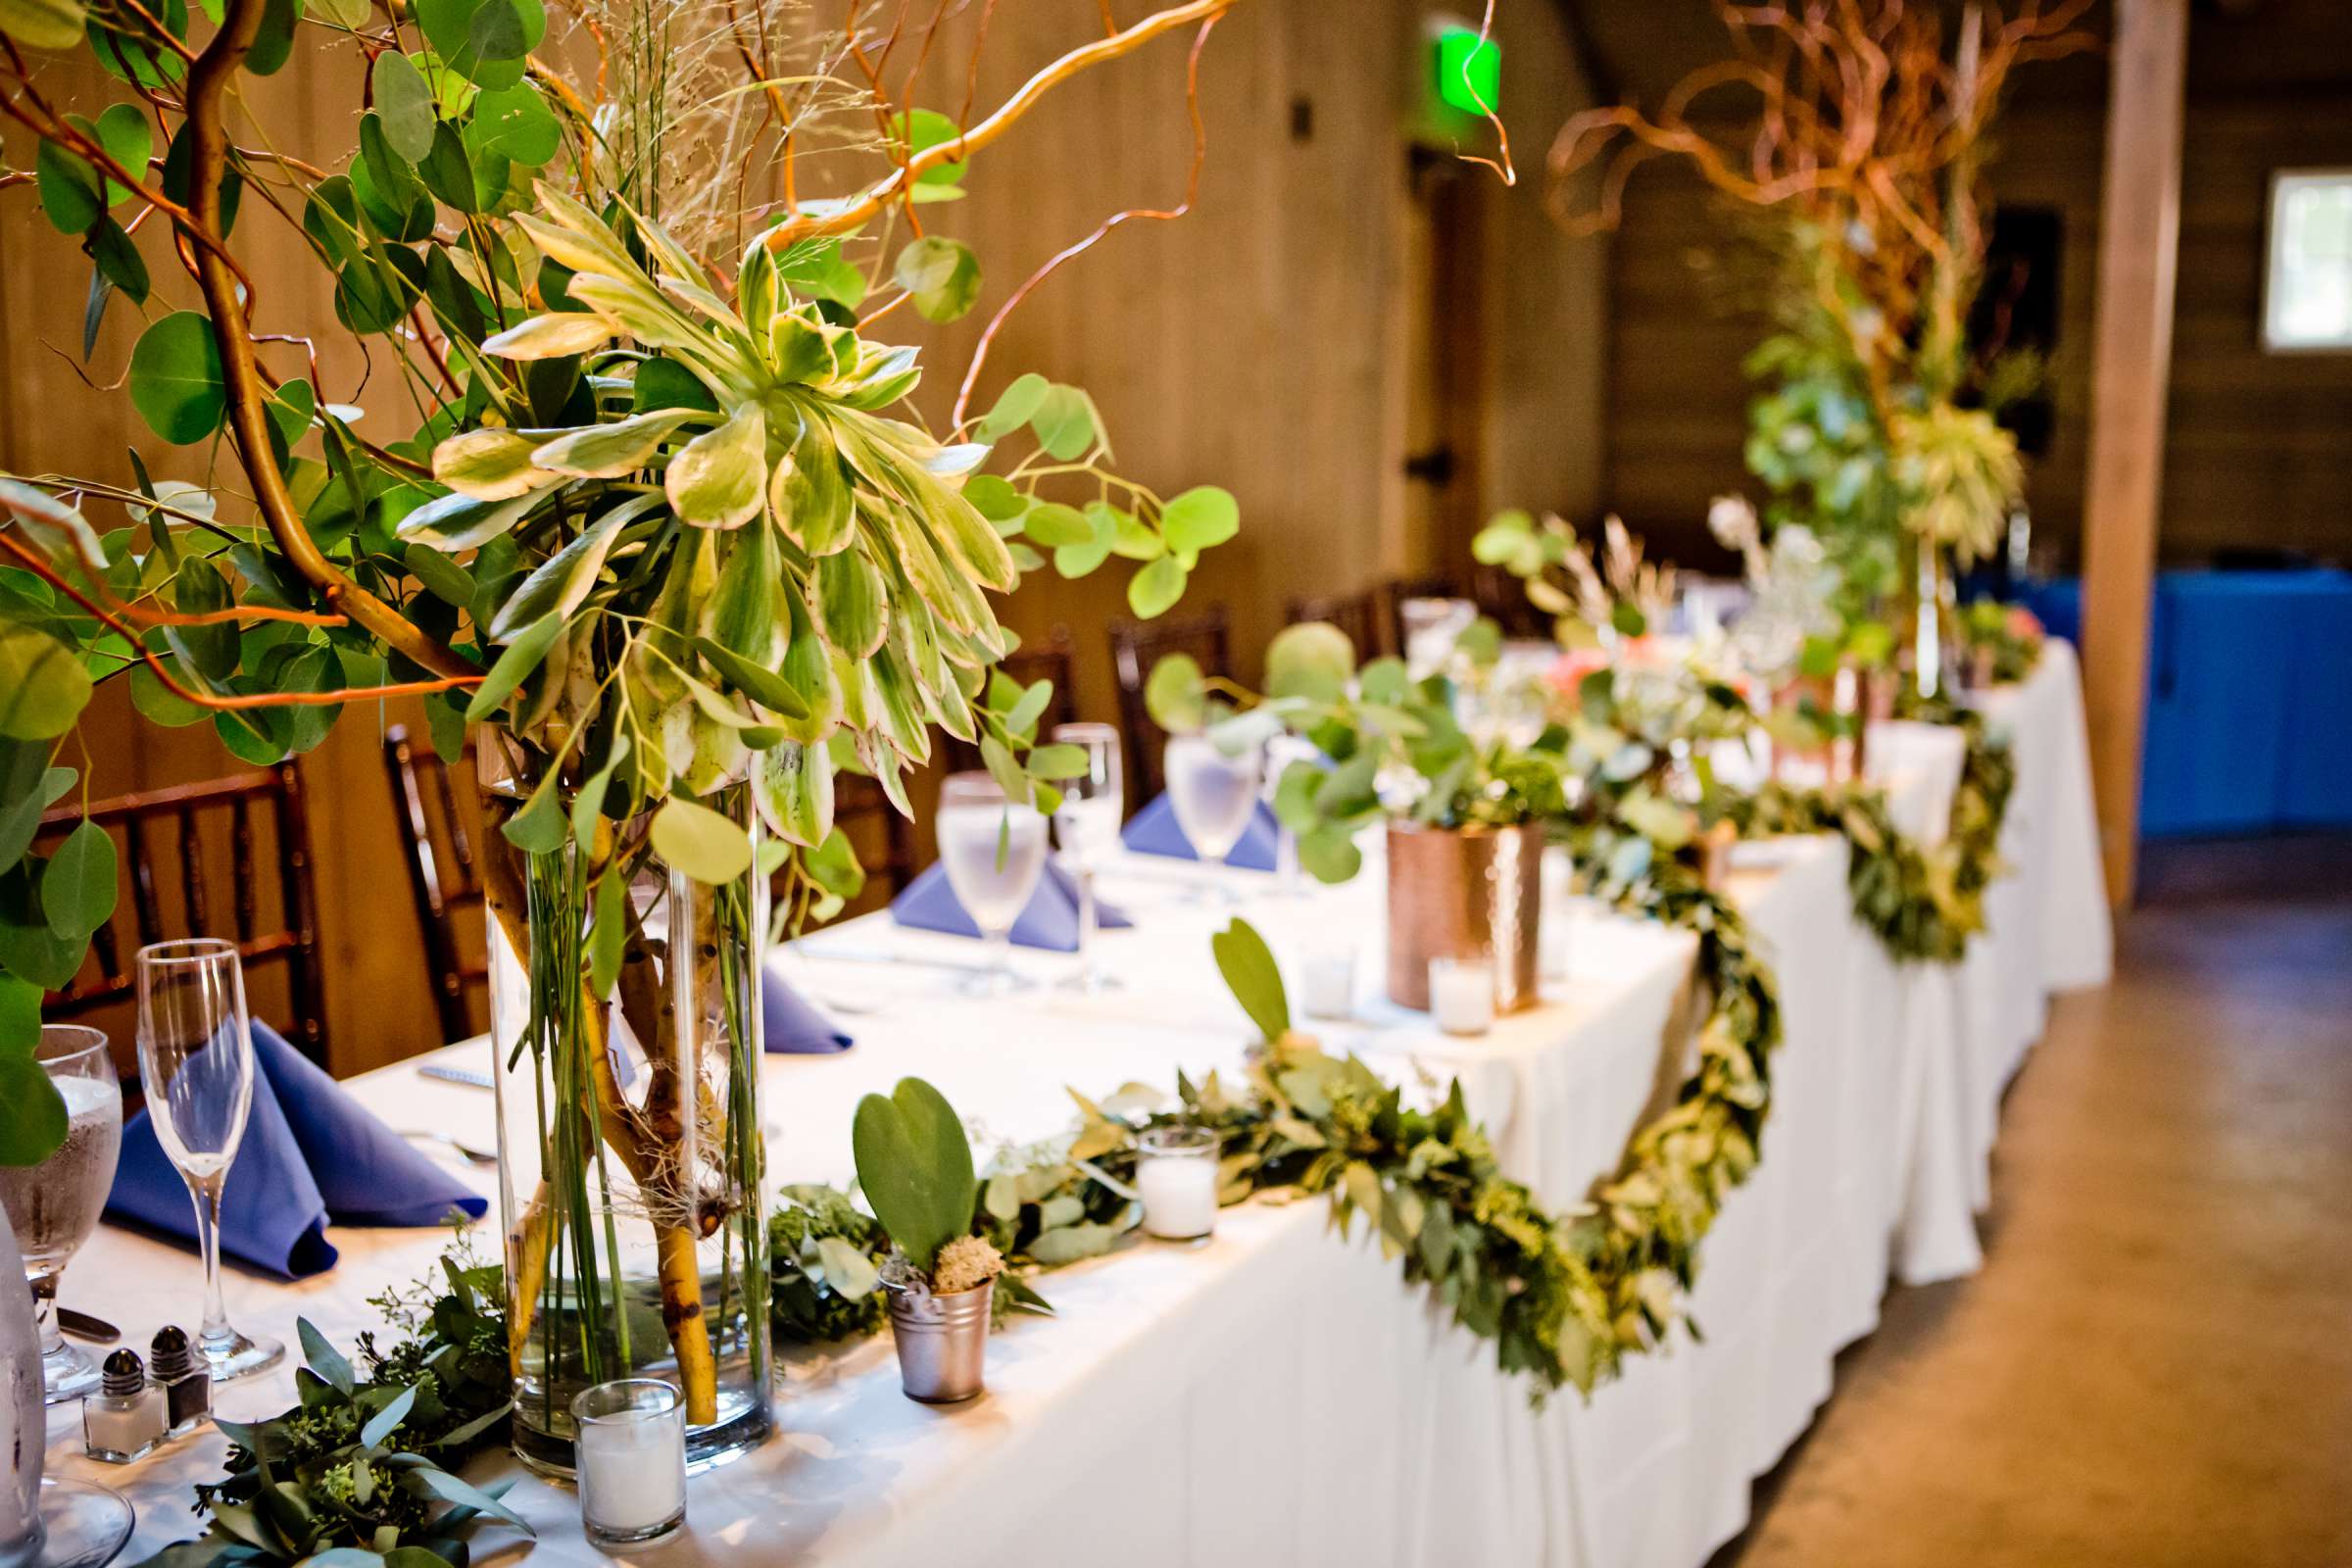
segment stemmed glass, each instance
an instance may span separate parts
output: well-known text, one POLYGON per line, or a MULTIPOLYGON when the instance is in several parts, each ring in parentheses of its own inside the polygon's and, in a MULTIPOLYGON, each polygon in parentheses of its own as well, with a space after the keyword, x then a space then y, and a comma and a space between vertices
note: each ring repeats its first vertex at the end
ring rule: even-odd
POLYGON ((981 995, 999 995, 1030 987, 1013 969, 1010 956, 1010 931, 1033 895, 1043 870, 1048 842, 1047 819, 1032 804, 1009 802, 1002 788, 985 772, 951 774, 943 783, 934 833, 951 887, 990 947, 990 959, 973 990, 981 995))
POLYGON ((1117 982, 1100 968, 1097 952, 1099 913, 1095 888, 1097 871, 1117 846, 1124 809, 1123 767, 1120 738, 1116 727, 1095 721, 1056 725, 1050 733, 1051 743, 1078 748, 1087 758, 1084 772, 1057 782, 1063 797, 1053 820, 1059 856, 1074 877, 1079 893, 1078 971, 1058 983, 1064 988, 1089 993, 1115 988, 1117 982))
POLYGON ((67 1129, 64 1141, 49 1157, 32 1166, 0 1167, 0 1198, 18 1241, 38 1316, 45 1399, 49 1404, 79 1397, 97 1389, 101 1375, 94 1358, 62 1339, 55 1318, 56 1291, 66 1263, 96 1229, 111 1190, 121 1147, 122 1097, 105 1034, 78 1025, 49 1024, 42 1027, 35 1058, 66 1103, 67 1129))
POLYGON ((225 1180, 244 1133, 252 1098, 255 1063, 241 964, 232 943, 199 937, 142 947, 135 958, 138 1010, 138 1050, 148 1108, 161 1146, 189 1188, 196 1211, 206 1281, 205 1314, 199 1340, 216 1382, 250 1376, 275 1365, 285 1353, 279 1341, 244 1335, 227 1322, 220 1281, 220 1211, 225 1180))
MULTIPOLYGON (((1323 754, 1312 742, 1286 732, 1268 739, 1260 795, 1270 809, 1276 808, 1276 799, 1284 775, 1298 762, 1319 763, 1323 754)), ((1305 891, 1299 855, 1298 836, 1289 825, 1278 820, 1276 895, 1287 900, 1301 897, 1305 891)))
MULTIPOLYGON (((1219 867, 1247 830, 1257 808, 1262 745, 1251 744, 1230 753, 1207 736, 1172 736, 1166 747, 1163 763, 1171 805, 1183 833, 1201 862, 1219 867)), ((1225 902, 1236 902, 1231 888, 1225 889, 1225 902)))

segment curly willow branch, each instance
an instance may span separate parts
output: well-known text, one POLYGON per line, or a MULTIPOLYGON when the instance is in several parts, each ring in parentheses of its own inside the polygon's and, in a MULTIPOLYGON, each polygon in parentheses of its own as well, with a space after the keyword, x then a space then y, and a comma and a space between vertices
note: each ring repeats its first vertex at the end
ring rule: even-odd
POLYGON ((267 387, 247 318, 252 299, 239 300, 237 275, 220 248, 220 199, 230 152, 224 120, 224 99, 259 30, 267 0, 227 0, 220 28, 188 71, 185 110, 192 157, 187 223, 196 243, 196 272, 220 356, 229 416, 241 460, 270 532, 291 565, 319 590, 329 603, 398 653, 451 683, 480 673, 463 659, 409 621, 398 609, 359 585, 328 560, 308 531, 270 444, 267 387))
POLYGON ((900 198, 929 170, 956 162, 997 140, 1054 87, 1088 69, 1124 56, 1164 33, 1222 15, 1240 0, 1190 0, 1186 3, 1152 15, 1124 30, 1070 51, 1038 72, 991 115, 956 138, 933 145, 905 160, 895 171, 854 199, 820 213, 793 216, 769 229, 763 239, 772 250, 799 240, 855 228, 900 198))
POLYGON ((1009 315, 1055 270, 1093 247, 1116 227, 1129 220, 1173 220, 1188 215, 1196 203, 1205 155, 1206 133, 1199 98, 1199 73, 1202 50, 1221 14, 1203 20, 1187 59, 1187 107, 1193 133, 1193 151, 1183 199, 1171 210, 1126 209, 1109 217, 1086 237, 1054 254, 1024 281, 996 312, 983 330, 959 386, 950 418, 952 428, 964 424, 968 403, 996 335, 1009 315))

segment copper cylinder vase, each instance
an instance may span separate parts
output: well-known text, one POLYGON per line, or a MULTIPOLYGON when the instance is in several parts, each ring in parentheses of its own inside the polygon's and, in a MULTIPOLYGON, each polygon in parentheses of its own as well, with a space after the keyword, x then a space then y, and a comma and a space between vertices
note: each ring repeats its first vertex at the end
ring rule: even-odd
POLYGON ((1429 963, 1433 957, 1492 957, 1495 968, 1495 1014, 1506 1014, 1534 1005, 1538 999, 1543 834, 1541 824, 1445 829, 1398 821, 1388 826, 1388 995, 1398 1005, 1418 1010, 1429 1009, 1429 963))

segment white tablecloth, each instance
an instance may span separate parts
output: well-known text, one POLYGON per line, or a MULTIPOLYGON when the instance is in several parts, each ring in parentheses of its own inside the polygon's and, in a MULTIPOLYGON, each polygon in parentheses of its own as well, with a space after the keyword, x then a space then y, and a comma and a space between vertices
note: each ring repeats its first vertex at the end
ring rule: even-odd
MULTIPOLYGON (((1995 705, 2021 741, 2016 865, 1977 970, 1905 976, 1846 915, 1843 847, 1833 839, 1790 840, 1737 876, 1736 894, 1778 972, 1788 1026, 1762 1162, 1708 1239, 1693 1312, 1706 1338, 1636 1361, 1588 1404, 1569 1393, 1532 1416, 1525 1384, 1494 1372, 1489 1348, 1446 1324, 1368 1244, 1331 1237, 1322 1204, 1258 1202, 1225 1212, 1213 1240, 1194 1250, 1148 1244, 1042 1279, 1060 1315, 1017 1323, 991 1343, 988 1397, 957 1409, 925 1408, 900 1396, 888 1340, 785 1368, 775 1442, 693 1484, 689 1532, 646 1560, 874 1564, 1028 1562, 1102 1552, 1136 1564, 1696 1564, 1745 1522, 1749 1481, 1783 1453, 1829 1392, 1834 1351, 1873 1326, 1887 1271, 1975 1241, 1969 1215, 1996 1095, 2039 1018, 2043 989, 2103 974, 2106 946, 2071 659, 2056 645, 2037 679, 1995 705)), ((846 1180, 854 1100, 907 1073, 925 1075, 999 1137, 1038 1137, 1066 1123, 1065 1084, 1092 1092, 1236 1063, 1247 1026, 1212 972, 1205 936, 1229 911, 1178 901, 1193 869, 1161 864, 1115 887, 1139 927, 1105 939, 1126 990, 1085 1000, 1047 992, 986 1004, 949 995, 941 972, 812 960, 802 976, 860 1038, 844 1056, 768 1058, 764 1086, 773 1170, 786 1179, 846 1180)), ((1447 1041, 1367 995, 1356 1023, 1324 1034, 1391 1074, 1459 1073, 1508 1166, 1554 1203, 1571 1203, 1617 1159, 1660 1073, 1661 1041, 1689 977, 1689 936, 1603 916, 1577 929, 1571 979, 1480 1042, 1447 1041)), ((295 1287, 231 1275, 231 1316, 290 1339, 297 1312, 343 1344, 377 1320, 365 1298, 430 1268, 438 1233, 337 1230, 338 1269, 295 1287)), ((116 1318, 139 1344, 162 1322, 196 1316, 196 1271, 185 1252, 107 1227, 69 1270, 65 1299, 116 1318)), ((80 1457, 72 1406, 52 1413, 52 1469, 123 1486, 140 1505, 139 1554, 193 1532, 188 1488, 217 1473, 222 1443, 208 1434, 124 1472, 80 1457)), ((421 1077, 407 1063, 361 1079, 359 1089, 393 1125, 488 1135, 488 1097, 421 1077)), ((1353 928, 1378 949, 1378 878, 1292 902, 1260 898, 1266 879, 1229 874, 1254 894, 1245 911, 1286 951, 1309 931, 1353 928)), ((570 1493, 526 1477, 509 1498, 541 1530, 533 1561, 589 1564, 570 1493)), ((828 936, 837 945, 970 959, 971 944, 863 924, 828 936)), ((290 1371, 220 1391, 226 1414, 265 1415, 292 1401, 290 1371)), ((1024 954, 1024 968, 1051 977, 1069 960, 1024 954)), ((1904 802, 1937 783, 1924 772, 1901 781, 1904 802)), ((492 1454, 481 1477, 514 1468, 492 1454)))

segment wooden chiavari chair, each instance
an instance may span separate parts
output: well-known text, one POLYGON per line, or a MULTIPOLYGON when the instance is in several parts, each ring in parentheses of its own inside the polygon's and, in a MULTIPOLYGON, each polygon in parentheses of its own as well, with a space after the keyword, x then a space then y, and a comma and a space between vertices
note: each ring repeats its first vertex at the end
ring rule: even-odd
POLYGON ((1108 631, 1118 695, 1121 726, 1130 775, 1137 783, 1129 793, 1130 811, 1156 797, 1165 787, 1162 754, 1166 736, 1149 714, 1144 691, 1152 666, 1163 657, 1180 652, 1192 655, 1206 675, 1231 679, 1229 620, 1223 606, 1216 606, 1202 614, 1179 620, 1114 621, 1108 631))
MULTIPOLYGON (((71 1018, 130 998, 136 985, 131 957, 137 947, 174 938, 221 936, 213 906, 223 890, 208 876, 207 826, 226 817, 231 937, 247 973, 276 965, 286 971, 290 1009, 282 1032, 306 1056, 326 1064, 323 974, 317 931, 317 899, 304 797, 297 767, 289 760, 273 767, 199 783, 126 795, 90 805, 86 816, 119 840, 119 861, 130 895, 91 936, 91 956, 66 986, 46 1000, 43 1014, 53 1020, 71 1018), (270 838, 268 858, 260 855, 257 828, 266 817, 270 838), (137 940, 126 948, 119 928, 127 917, 137 940), (265 920, 265 895, 273 887, 274 922, 265 920)), ((62 838, 85 816, 79 806, 61 806, 44 814, 36 843, 62 838)))
MULTIPOLYGON (((429 979, 441 1034, 450 1042, 469 1038, 487 1025, 486 1016, 478 1022, 469 998, 486 991, 488 978, 485 900, 472 841, 482 823, 470 776, 463 786, 453 784, 450 769, 428 743, 418 746, 405 726, 394 724, 386 730, 382 747, 397 817, 400 822, 413 899, 423 936, 429 979)), ((469 762, 472 753, 468 745, 463 758, 469 762)))

